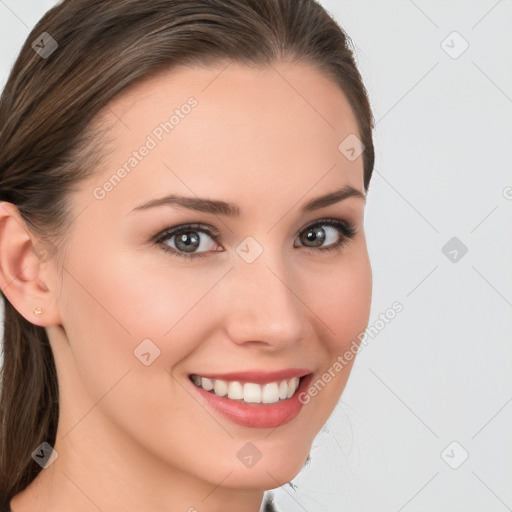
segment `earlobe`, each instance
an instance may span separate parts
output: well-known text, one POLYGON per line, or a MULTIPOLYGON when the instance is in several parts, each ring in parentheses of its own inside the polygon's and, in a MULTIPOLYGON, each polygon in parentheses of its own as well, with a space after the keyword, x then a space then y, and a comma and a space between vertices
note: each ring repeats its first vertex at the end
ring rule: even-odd
POLYGON ((47 284, 46 272, 49 266, 41 256, 36 237, 27 228, 26 223, 15 205, 7 202, 0 202, 0 285, 6 298, 27 321, 34 324, 43 326, 52 325, 59 322, 58 312, 54 303, 54 293, 47 284))

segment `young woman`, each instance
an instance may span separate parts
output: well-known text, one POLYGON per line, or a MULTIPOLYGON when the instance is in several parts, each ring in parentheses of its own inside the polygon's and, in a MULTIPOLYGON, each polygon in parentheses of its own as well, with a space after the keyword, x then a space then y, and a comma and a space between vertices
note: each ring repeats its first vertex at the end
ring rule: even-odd
POLYGON ((352 348, 368 322, 371 298, 371 272, 363 225, 365 200, 374 164, 373 120, 368 99, 346 34, 317 2, 308 0, 64 0, 45 15, 30 34, 12 70, 0 100, 0 279, 5 309, 1 402, 0 493, 3 508, 14 512, 113 511, 273 511, 263 492, 290 482, 307 460, 311 444, 339 400, 354 361, 352 348))

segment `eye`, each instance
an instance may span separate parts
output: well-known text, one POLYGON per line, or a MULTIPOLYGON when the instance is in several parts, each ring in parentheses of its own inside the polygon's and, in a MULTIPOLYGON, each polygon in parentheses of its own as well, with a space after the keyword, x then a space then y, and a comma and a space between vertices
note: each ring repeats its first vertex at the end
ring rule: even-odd
POLYGON ((198 257, 207 252, 215 251, 219 251, 219 247, 213 239, 219 238, 220 233, 212 227, 205 226, 198 224, 189 224, 165 230, 154 242, 161 244, 164 251, 169 252, 177 256, 187 258, 198 257), (170 243, 166 243, 169 239, 170 243))
MULTIPOLYGON (((190 259, 204 256, 210 252, 223 252, 222 247, 217 243, 220 239, 220 232, 211 226, 199 224, 189 224, 166 229, 152 239, 165 251, 176 256, 190 259)), ((345 221, 327 218, 319 220, 302 230, 294 242, 294 247, 304 247, 308 250, 317 252, 322 251, 339 250, 355 236, 356 230, 353 225, 345 221), (295 244, 298 240, 299 245, 295 244)))
POLYGON ((355 236, 356 232, 355 227, 348 222, 335 219, 322 219, 307 227, 301 232, 297 238, 301 245, 311 249, 317 248, 322 251, 339 250, 345 245, 355 236))

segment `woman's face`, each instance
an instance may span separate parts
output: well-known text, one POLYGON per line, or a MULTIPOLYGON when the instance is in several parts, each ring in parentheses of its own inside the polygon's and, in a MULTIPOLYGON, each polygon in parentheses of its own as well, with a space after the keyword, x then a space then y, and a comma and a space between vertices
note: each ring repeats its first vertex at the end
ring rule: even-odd
POLYGON ((59 435, 72 440, 87 439, 97 453, 109 454, 110 460, 134 465, 143 477, 181 474, 215 485, 253 489, 274 488, 293 478, 304 464, 314 437, 331 414, 344 388, 353 362, 342 357, 368 324, 371 295, 371 272, 363 226, 364 200, 362 155, 358 157, 356 120, 341 89, 309 64, 280 63, 258 70, 232 63, 228 66, 178 68, 130 88, 109 105, 106 119, 113 123, 110 151, 103 167, 71 196, 73 215, 63 268, 54 282, 62 326, 49 328, 62 390, 59 435), (343 191, 334 201, 311 201, 343 191), (180 196, 175 202, 150 203, 171 196, 180 196))

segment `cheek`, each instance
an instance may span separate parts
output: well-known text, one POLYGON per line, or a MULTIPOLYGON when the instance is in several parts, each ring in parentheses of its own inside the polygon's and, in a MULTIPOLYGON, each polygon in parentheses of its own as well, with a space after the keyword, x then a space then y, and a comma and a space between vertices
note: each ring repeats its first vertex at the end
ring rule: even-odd
POLYGON ((367 252, 362 250, 352 252, 340 261, 339 265, 329 267, 329 272, 321 271, 309 282, 309 289, 316 291, 309 294, 308 303, 323 323, 324 345, 328 352, 331 360, 341 355, 366 328, 369 320, 372 292, 372 277, 371 268, 367 252))
POLYGON ((224 273, 224 269, 208 270, 196 267, 194 271, 174 265, 171 272, 164 256, 160 258, 138 254, 125 256, 120 252, 114 254, 104 250, 100 255, 90 251, 87 258, 75 257, 69 264, 69 271, 64 276, 63 323, 69 338, 76 368, 86 385, 94 396, 101 396, 105 389, 130 369, 138 371, 150 369, 140 361, 150 362, 150 366, 170 369, 194 350, 198 338, 197 333, 209 323, 205 320, 214 318, 216 304, 206 296, 224 273))
POLYGON ((362 261, 356 265, 342 272, 339 282, 331 281, 328 293, 332 300, 328 301, 326 307, 332 329, 335 333, 332 344, 339 350, 345 350, 367 327, 370 312, 372 288, 371 274, 368 266, 362 261))
POLYGON ((341 259, 338 266, 329 265, 329 273, 323 269, 309 275, 303 293, 304 300, 315 314, 310 317, 316 326, 316 333, 320 341, 321 363, 315 377, 302 396, 303 403, 315 411, 310 414, 311 419, 306 427, 313 438, 325 422, 338 402, 347 382, 356 357, 361 335, 367 327, 370 313, 372 290, 372 276, 370 263, 365 244, 361 244, 341 259), (311 291, 306 294, 306 289, 311 291))
POLYGON ((115 375, 116 368, 130 366, 136 360, 132 351, 142 340, 160 334, 164 327, 155 324, 156 320, 163 324, 165 318, 154 313, 162 313, 161 298, 158 294, 159 289, 153 288, 145 275, 135 266, 129 266, 124 262, 112 257, 107 250, 99 254, 92 251, 87 252, 87 258, 81 257, 78 249, 63 276, 64 293, 61 306, 63 323, 78 371, 91 372, 91 378, 104 379, 115 375))
MULTIPOLYGON (((213 302, 202 300, 219 279, 219 275, 187 272, 173 269, 172 280, 165 281, 170 272, 163 272, 164 265, 152 269, 143 256, 130 261, 121 257, 111 258, 102 252, 101 267, 94 263, 99 260, 89 253, 89 258, 78 258, 75 265, 69 264, 69 271, 64 277, 63 323, 70 343, 73 365, 66 377, 80 382, 92 403, 98 404, 95 410, 106 415, 125 432, 129 432, 143 444, 150 445, 155 452, 178 453, 184 459, 190 456, 190 445, 184 443, 184 431, 196 437, 207 436, 202 409, 193 402, 181 383, 173 377, 172 368, 193 351, 198 338, 197 333, 201 326, 197 316, 199 312, 205 318, 212 314, 213 302), (158 432, 150 442, 146 439, 148 432, 158 432)), ((81 406, 87 411, 91 405, 87 402, 81 406)))

